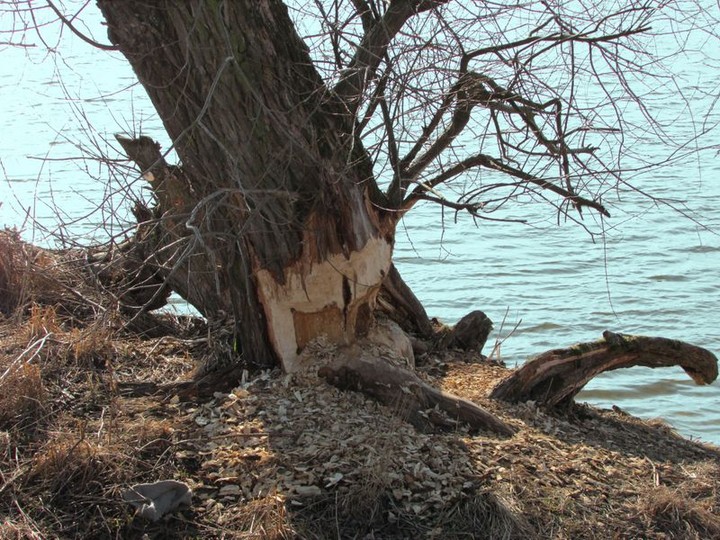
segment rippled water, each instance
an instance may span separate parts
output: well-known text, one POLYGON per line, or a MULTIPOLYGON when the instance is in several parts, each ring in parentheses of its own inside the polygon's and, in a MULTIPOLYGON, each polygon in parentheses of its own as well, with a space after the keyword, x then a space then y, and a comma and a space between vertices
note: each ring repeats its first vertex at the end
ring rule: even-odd
MULTIPOLYGON (((494 320, 496 330, 490 339, 503 339, 498 355, 511 366, 548 349, 599 338, 604 329, 687 340, 720 354, 719 299, 720 237, 711 231, 720 231, 720 162, 712 152, 700 157, 632 180, 657 196, 680 198, 697 223, 669 208, 627 192, 613 212, 606 236, 593 239, 579 227, 569 223, 559 226, 551 208, 523 203, 512 210, 529 221, 529 225, 483 222, 477 227, 463 215, 455 225, 454 216, 429 205, 415 209, 399 228, 395 259, 400 270, 431 314, 452 323, 471 310, 482 309, 494 320)), ((108 193, 106 185, 91 178, 107 175, 106 169, 66 158, 82 156, 78 144, 92 147, 87 135, 96 141, 98 152, 114 153, 102 140, 141 123, 143 132, 163 141, 164 134, 140 88, 129 88, 136 80, 122 59, 72 41, 62 42, 63 57, 43 59, 37 51, 2 49, 0 67, 0 157, 6 182, 0 183, 0 225, 21 225, 27 212, 52 230, 58 213, 73 234, 104 235, 96 226, 110 216, 99 213, 88 215, 108 193), (56 160, 44 163, 35 157, 56 160)), ((687 435, 720 443, 720 388, 717 383, 704 387, 695 386, 680 368, 657 370, 634 368, 601 375, 578 398, 602 406, 615 405, 642 417, 663 417, 687 435)), ((676 126, 680 132, 689 128, 684 115, 676 126)), ((122 192, 113 198, 114 205, 122 206, 122 192)), ((42 233, 36 232, 35 241, 43 241, 42 233)), ((29 228, 24 236, 34 238, 29 228)))

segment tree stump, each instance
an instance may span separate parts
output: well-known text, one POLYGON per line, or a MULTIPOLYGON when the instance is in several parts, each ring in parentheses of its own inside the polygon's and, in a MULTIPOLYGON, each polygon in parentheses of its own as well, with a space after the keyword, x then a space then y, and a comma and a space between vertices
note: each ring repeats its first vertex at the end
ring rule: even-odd
POLYGON ((441 343, 441 347, 446 348, 458 348, 463 350, 481 352, 493 327, 493 322, 484 312, 477 310, 471 312, 463 317, 444 338, 441 343))
POLYGON ((604 331, 602 340, 578 344, 568 348, 548 351, 529 361, 493 389, 490 398, 513 402, 534 401, 543 406, 552 407, 570 403, 574 397, 593 377, 603 372, 626 367, 643 366, 654 368, 680 365, 697 384, 710 384, 718 377, 718 361, 716 356, 706 349, 680 341, 659 337, 634 336, 604 331))

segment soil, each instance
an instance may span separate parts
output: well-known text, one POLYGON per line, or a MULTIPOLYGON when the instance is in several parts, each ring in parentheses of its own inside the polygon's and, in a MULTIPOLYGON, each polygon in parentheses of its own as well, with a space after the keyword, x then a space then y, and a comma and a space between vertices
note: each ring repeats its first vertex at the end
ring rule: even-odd
MULTIPOLYGON (((687 440, 659 421, 644 422, 619 410, 600 410, 580 404, 552 414, 529 403, 510 405, 486 398, 495 384, 509 373, 503 366, 457 350, 423 356, 417 369, 426 381, 487 408, 518 430, 512 437, 500 438, 490 433, 469 434, 461 425, 454 432, 420 433, 397 413, 403 408, 380 405, 359 393, 334 389, 311 371, 294 377, 277 371, 234 371, 234 384, 190 385, 210 355, 224 354, 199 322, 165 316, 160 327, 173 330, 152 339, 132 334, 106 315, 87 324, 61 317, 56 309, 38 307, 0 320, 0 511, 3 516, 0 538, 676 538, 720 538, 720 448, 687 440), (153 522, 135 514, 135 508, 123 500, 122 493, 134 484, 173 479, 184 482, 193 490, 192 503, 153 522)), ((319 342, 307 354, 327 359, 338 351, 319 342)))

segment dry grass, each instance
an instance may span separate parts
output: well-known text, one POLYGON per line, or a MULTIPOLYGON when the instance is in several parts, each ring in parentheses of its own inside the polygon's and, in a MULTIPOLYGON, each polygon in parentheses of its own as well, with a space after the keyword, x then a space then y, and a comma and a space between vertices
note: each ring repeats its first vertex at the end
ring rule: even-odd
POLYGON ((0 377, 0 429, 7 429, 13 426, 28 426, 34 423, 42 413, 45 405, 45 394, 39 366, 24 364, 8 366, 0 377))
POLYGON ((164 538, 313 539, 336 538, 486 538, 493 539, 710 538, 720 536, 719 509, 720 456, 716 449, 703 447, 631 418, 589 411, 584 419, 551 416, 525 405, 512 407, 486 401, 486 386, 470 383, 500 376, 497 366, 444 362, 442 381, 425 374, 427 379, 481 403, 521 430, 510 440, 464 433, 420 434, 389 410, 355 393, 342 393, 309 375, 289 378, 278 373, 256 373, 232 394, 186 403, 161 395, 132 397, 119 390, 125 382, 154 380, 160 383, 193 369, 192 357, 182 342, 172 338, 151 340, 120 338, 97 321, 78 329, 49 312, 29 311, 21 329, 0 326, 5 364, 36 354, 31 362, 20 362, 1 382, 21 391, 0 393, 4 410, 13 409, 0 431, 0 513, 6 516, 0 527, 0 538, 164 538), (188 482, 195 492, 193 508, 153 524, 133 517, 133 509, 121 501, 120 493, 134 483, 173 478, 188 482), (42 348, 28 346, 49 335, 42 348))
MULTIPOLYGON (((112 312, 118 301, 111 295, 98 289, 88 272, 85 255, 80 250, 45 250, 23 242, 16 230, 0 230, 0 315, 26 314, 32 306, 50 308, 56 311, 66 318, 74 319, 79 322, 87 321, 103 313, 112 312)), ((38 332, 42 324, 42 312, 38 311, 37 316, 38 332)))
POLYGON ((23 288, 22 279, 24 274, 21 269, 25 258, 18 248, 23 245, 20 240, 17 231, 7 230, 0 232, 0 313, 8 316, 14 312, 16 308, 21 302, 23 288))
POLYGON ((686 493, 663 486, 658 486, 643 495, 638 505, 638 513, 647 523, 657 523, 670 538, 694 538, 699 539, 720 538, 720 518, 713 509, 717 502, 707 500, 703 501, 694 499, 686 493))
POLYGON ((640 517, 644 523, 659 523, 669 538, 682 538, 695 539, 720 538, 720 463, 705 463, 684 472, 682 477, 667 479, 668 484, 662 483, 660 477, 652 488, 640 494, 635 506, 640 517))

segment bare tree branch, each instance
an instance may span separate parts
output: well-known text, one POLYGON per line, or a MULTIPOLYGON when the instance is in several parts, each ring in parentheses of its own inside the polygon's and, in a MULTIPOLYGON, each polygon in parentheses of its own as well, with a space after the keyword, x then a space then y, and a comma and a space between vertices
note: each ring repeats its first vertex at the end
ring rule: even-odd
POLYGON ((66 26, 78 37, 87 43, 102 50, 113 51, 119 50, 117 46, 103 44, 96 41, 87 36, 78 30, 68 18, 63 15, 61 11, 57 8, 51 0, 46 0, 47 4, 55 13, 62 22, 66 26))
POLYGON ((507 174, 528 183, 536 185, 544 189, 560 195, 577 206, 593 208, 606 217, 610 217, 608 210, 600 203, 577 195, 547 180, 536 177, 517 168, 512 167, 495 158, 482 154, 480 154, 462 161, 431 180, 419 183, 403 202, 402 209, 407 210, 415 204, 424 194, 453 177, 463 173, 475 167, 483 167, 507 174))
POLYGON ((391 41, 409 19, 417 13, 435 8, 450 0, 393 0, 381 20, 377 22, 365 36, 358 48, 353 59, 334 89, 334 94, 340 98, 351 117, 355 115, 363 94, 369 82, 375 78, 377 69, 391 41))

